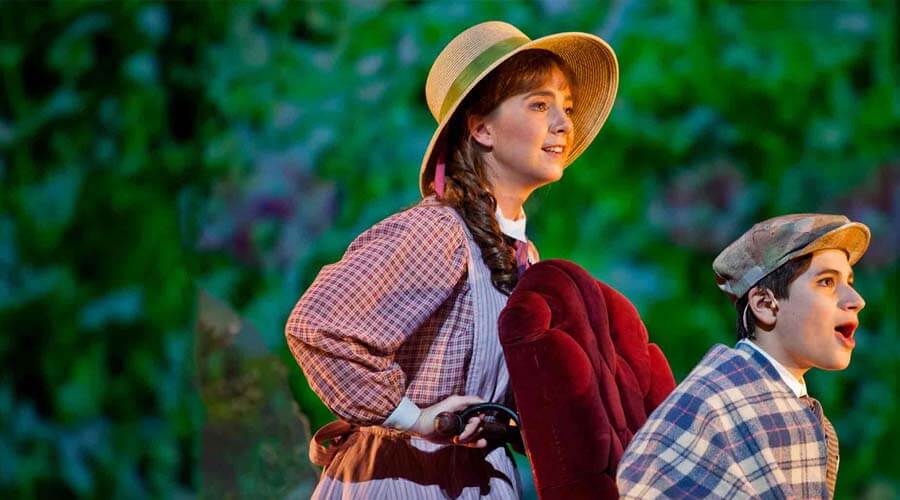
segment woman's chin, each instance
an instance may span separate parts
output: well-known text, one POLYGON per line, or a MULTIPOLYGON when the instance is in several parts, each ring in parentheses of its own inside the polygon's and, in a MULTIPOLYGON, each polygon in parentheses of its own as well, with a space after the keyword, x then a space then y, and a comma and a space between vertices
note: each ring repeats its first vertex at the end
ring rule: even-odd
POLYGON ((529 186, 529 189, 533 190, 558 181, 563 177, 564 168, 562 164, 551 163, 553 164, 544 164, 537 168, 532 169, 526 177, 522 178, 525 184, 529 186))
POLYGON ((562 171, 555 175, 549 174, 534 179, 533 185, 535 189, 551 184, 556 182, 562 178, 562 171))
POLYGON ((564 170, 564 166, 561 164, 557 164, 548 169, 546 179, 546 183, 550 183, 555 182, 559 180, 563 177, 564 170))

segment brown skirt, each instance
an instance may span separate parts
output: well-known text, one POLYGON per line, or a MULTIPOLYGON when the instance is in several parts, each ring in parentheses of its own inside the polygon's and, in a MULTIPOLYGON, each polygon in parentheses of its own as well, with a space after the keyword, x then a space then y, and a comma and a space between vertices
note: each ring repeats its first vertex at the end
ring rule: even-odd
POLYGON ((378 426, 357 428, 343 439, 323 471, 321 479, 312 497, 317 499, 398 498, 433 499, 468 499, 472 498, 515 499, 520 498, 520 484, 513 459, 505 447, 498 447, 481 449, 439 444, 378 426))

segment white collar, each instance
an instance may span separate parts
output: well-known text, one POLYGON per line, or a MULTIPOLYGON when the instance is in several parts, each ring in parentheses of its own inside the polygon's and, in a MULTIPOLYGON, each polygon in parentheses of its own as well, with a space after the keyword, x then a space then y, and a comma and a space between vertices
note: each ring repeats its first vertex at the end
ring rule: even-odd
POLYGON ((741 339, 737 344, 746 344, 760 353, 774 366, 776 370, 792 391, 798 398, 805 396, 808 394, 805 382, 804 380, 795 378, 783 365, 754 343, 746 339, 741 339))
POLYGON ((525 233, 527 219, 523 209, 521 212, 521 217, 516 220, 507 219, 502 213, 502 212, 498 204, 497 206, 495 215, 500 227, 501 231, 508 236, 520 241, 527 242, 526 231, 525 233))

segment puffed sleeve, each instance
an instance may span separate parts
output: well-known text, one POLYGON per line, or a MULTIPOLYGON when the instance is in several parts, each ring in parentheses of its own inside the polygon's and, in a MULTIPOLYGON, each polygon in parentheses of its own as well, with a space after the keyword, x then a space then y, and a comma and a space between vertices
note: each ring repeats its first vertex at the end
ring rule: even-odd
POLYGON ((405 396, 406 376, 393 359, 395 353, 451 295, 466 272, 466 240, 459 220, 445 207, 419 205, 382 221, 358 237, 350 246, 340 261, 324 267, 290 314, 285 331, 290 349, 314 391, 335 414, 348 421, 360 425, 377 425, 412 403, 405 396))

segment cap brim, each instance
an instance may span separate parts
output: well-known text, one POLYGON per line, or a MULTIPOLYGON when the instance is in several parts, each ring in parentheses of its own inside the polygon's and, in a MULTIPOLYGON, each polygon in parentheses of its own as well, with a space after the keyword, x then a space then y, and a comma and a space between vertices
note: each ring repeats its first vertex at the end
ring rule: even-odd
POLYGON ((843 250, 847 253, 849 265, 853 265, 860 260, 868 248, 871 236, 869 228, 865 225, 857 222, 850 222, 826 233, 801 249, 791 253, 782 260, 786 261, 792 258, 813 253, 820 250, 833 249, 843 250))
POLYGON ((615 99, 618 85, 618 65, 614 50, 602 39, 589 33, 570 32, 554 34, 528 42, 500 58, 484 70, 469 86, 447 112, 433 134, 422 160, 419 181, 420 193, 424 194, 425 187, 432 181, 435 149, 444 138, 447 125, 468 93, 488 74, 505 61, 524 50, 543 49, 554 53, 564 60, 573 72, 577 83, 577 100, 572 118, 575 135, 571 151, 565 165, 571 164, 590 144, 599 132, 608 117, 615 99))

